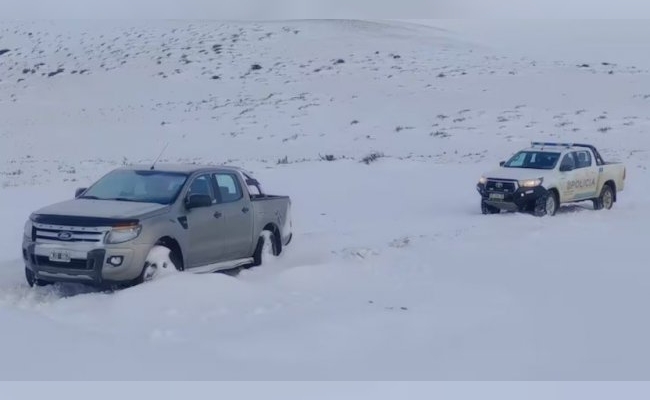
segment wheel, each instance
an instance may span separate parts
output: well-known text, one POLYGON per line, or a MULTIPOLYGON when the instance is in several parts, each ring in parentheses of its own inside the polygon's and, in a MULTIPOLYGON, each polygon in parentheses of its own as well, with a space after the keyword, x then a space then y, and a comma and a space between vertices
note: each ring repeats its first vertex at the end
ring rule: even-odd
POLYGON ((481 210, 483 214, 496 214, 500 213, 501 210, 497 207, 492 206, 487 204, 484 200, 481 200, 481 210))
POLYGON ((269 230, 264 230, 260 235, 253 257, 253 266, 260 266, 263 262, 266 257, 271 256, 275 257, 279 254, 277 244, 277 238, 274 232, 269 230))
POLYGON ((150 251, 145 261, 141 274, 136 280, 136 284, 147 282, 153 280, 155 276, 163 272, 173 271, 183 271, 183 265, 179 255, 168 247, 159 244, 154 246, 150 251))
POLYGON ((546 216, 544 215, 553 216, 556 214, 559 204, 557 196, 554 192, 550 191, 545 194, 545 195, 540 197, 536 202, 535 207, 534 214, 537 216, 546 216))
POLYGON ((600 196, 597 198, 592 200, 593 204, 595 210, 607 209, 611 209, 613 207, 614 199, 614 192, 609 184, 605 184, 601 190, 600 196))
POLYGON ((158 265, 157 264, 146 261, 144 265, 143 270, 140 277, 139 282, 140 283, 151 281, 155 275, 158 269, 158 265))
POLYGON ((53 284, 52 282, 35 278, 33 271, 28 268, 25 268, 25 272, 26 280, 28 284, 30 287, 39 286, 45 286, 53 284))

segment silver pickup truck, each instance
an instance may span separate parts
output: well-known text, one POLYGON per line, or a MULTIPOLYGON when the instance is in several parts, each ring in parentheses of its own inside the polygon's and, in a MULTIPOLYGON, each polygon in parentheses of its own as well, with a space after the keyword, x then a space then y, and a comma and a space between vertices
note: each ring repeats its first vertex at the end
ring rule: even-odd
POLYGON ((290 197, 265 194, 257 180, 239 167, 189 165, 124 166, 109 172, 90 187, 77 189, 74 199, 47 206, 31 214, 25 225, 22 248, 27 284, 40 286, 56 282, 80 282, 96 286, 133 285, 152 279, 162 267, 152 260, 152 252, 165 248, 173 269, 197 272, 213 272, 249 265, 256 266, 262 263, 264 248, 274 255, 279 255, 292 239, 291 203, 290 197))

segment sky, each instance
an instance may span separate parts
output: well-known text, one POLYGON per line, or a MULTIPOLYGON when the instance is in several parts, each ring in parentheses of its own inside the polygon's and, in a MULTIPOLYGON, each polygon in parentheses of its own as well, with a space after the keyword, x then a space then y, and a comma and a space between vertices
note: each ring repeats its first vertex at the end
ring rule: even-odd
POLYGON ((2 11, 0 19, 115 19, 132 18, 143 19, 276 19, 331 18, 394 19, 429 18, 633 18, 650 18, 650 4, 642 0, 430 0, 241 0, 234 1, 230 0, 2 0, 2 11))

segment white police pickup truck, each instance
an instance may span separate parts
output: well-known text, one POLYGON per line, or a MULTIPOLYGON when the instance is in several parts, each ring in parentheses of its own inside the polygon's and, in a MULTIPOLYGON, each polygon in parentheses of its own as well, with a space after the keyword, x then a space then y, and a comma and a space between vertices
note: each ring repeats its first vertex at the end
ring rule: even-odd
POLYGON ((484 173, 476 187, 481 197, 481 209, 483 214, 496 214, 503 210, 510 211, 530 212, 538 216, 555 215, 561 204, 585 201, 592 201, 595 210, 610 209, 617 200, 617 194, 624 189, 627 168, 621 163, 605 162, 595 147, 589 144, 567 143, 532 142, 530 147, 517 152, 509 160, 500 162, 500 168, 484 173))

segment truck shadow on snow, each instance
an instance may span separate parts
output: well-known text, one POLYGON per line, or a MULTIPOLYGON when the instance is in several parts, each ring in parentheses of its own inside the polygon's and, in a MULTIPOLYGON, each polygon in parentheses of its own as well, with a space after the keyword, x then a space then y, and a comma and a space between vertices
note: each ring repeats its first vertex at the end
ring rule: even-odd
POLYGON ((565 204, 558 208, 556 215, 569 214, 580 212, 589 211, 597 211, 591 205, 576 203, 574 204, 565 204))
POLYGON ((32 288, 32 290, 37 289, 35 290, 49 291, 49 294, 55 295, 56 297, 63 298, 74 297, 79 295, 94 294, 111 293, 110 289, 95 287, 87 285, 75 283, 54 283, 54 284, 38 288, 32 288))
MULTIPOLYGON (((592 205, 585 204, 581 203, 572 203, 568 204, 564 204, 557 209, 555 216, 568 215, 585 212, 596 212, 592 205)), ((535 218, 539 218, 531 212, 519 211, 504 211, 493 216, 516 215, 520 215, 533 217, 535 218)), ((480 209, 476 214, 481 214, 480 209)))
MULTIPOLYGON (((27 284, 21 284, 19 291, 29 291, 32 295, 58 298, 67 298, 81 295, 98 294, 111 294, 116 293, 133 288, 141 287, 143 285, 147 285, 156 282, 154 281, 132 286, 110 286, 104 287, 88 285, 81 283, 59 282, 54 283, 43 286, 30 288, 27 284)), ((243 271, 255 271, 262 267, 250 266, 242 266, 234 268, 216 271, 209 274, 219 274, 235 278, 239 277, 243 271)), ((191 274, 191 272, 179 272, 179 274, 191 274)), ((6 290, 0 289, 0 295, 6 290)), ((170 276, 165 278, 174 278, 170 276)))

